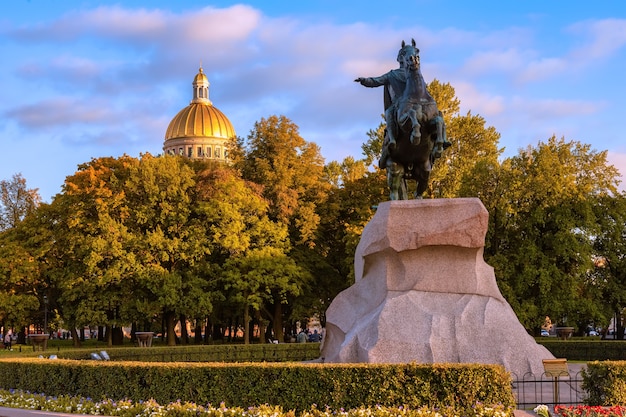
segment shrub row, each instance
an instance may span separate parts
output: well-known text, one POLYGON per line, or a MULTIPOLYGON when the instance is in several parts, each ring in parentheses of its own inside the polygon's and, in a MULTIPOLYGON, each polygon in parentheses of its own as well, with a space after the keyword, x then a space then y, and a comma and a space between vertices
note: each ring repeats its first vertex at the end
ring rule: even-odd
POLYGON ((160 403, 167 403, 179 400, 205 404, 224 404, 230 407, 246 407, 267 404, 280 406, 287 410, 304 410, 314 406, 335 409, 350 409, 362 406, 405 406, 416 408, 424 406, 438 408, 453 407, 466 416, 476 404, 514 406, 510 375, 499 365, 487 365, 347 364, 257 363, 160 363, 84 361, 31 358, 7 359, 0 360, 1 388, 17 389, 54 395, 68 394, 97 399, 130 399, 136 401, 153 399, 160 403))
MULTIPOLYGON (((262 344, 240 345, 214 345, 164 346, 146 348, 130 347, 117 347, 105 350, 111 359, 115 361, 168 362, 269 362, 306 361, 320 358, 320 343, 294 343, 292 344, 262 344)), ((43 353, 49 354, 53 351, 60 359, 90 359, 91 353, 97 353, 104 349, 89 349, 69 349, 56 351, 52 350, 43 353)), ((23 356, 38 356, 43 352, 28 352, 23 356)))
POLYGON ((588 396, 586 402, 590 405, 598 405, 605 406, 622 405, 626 404, 626 361, 595 361, 587 363, 587 368, 583 370, 582 374, 583 378, 583 389, 587 391, 588 396))
POLYGON ((619 360, 626 360, 626 341, 610 341, 602 340, 588 341, 568 340, 564 341, 554 340, 547 340, 536 340, 541 344, 547 348, 555 357, 566 358, 569 360, 584 361, 619 360))

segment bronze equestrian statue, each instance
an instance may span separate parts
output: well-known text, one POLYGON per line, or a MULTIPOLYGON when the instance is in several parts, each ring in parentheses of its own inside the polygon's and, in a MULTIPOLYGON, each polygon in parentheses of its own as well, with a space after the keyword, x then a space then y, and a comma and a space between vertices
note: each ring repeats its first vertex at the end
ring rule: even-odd
POLYGON ((428 91, 420 69, 419 50, 416 46, 414 39, 410 46, 403 41, 397 59, 400 65, 399 69, 392 70, 380 77, 358 78, 354 80, 367 87, 384 86, 384 98, 386 125, 386 133, 379 165, 381 169, 386 168, 391 200, 407 200, 408 196, 406 180, 415 180, 417 184, 414 198, 421 198, 427 186, 433 163, 451 143, 447 141, 444 121, 435 101, 428 91))

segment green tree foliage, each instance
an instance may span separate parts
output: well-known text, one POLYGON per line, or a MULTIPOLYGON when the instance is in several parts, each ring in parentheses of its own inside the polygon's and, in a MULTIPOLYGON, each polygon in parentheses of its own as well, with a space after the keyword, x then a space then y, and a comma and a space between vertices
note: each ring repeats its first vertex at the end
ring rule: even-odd
POLYGON ((34 211, 42 201, 36 189, 27 189, 26 181, 20 174, 15 174, 10 181, 6 180, 0 181, 0 231, 14 227, 30 213, 34 211))
POLYGON ((367 132, 368 140, 361 146, 363 155, 365 156, 365 165, 372 168, 374 170, 378 169, 378 162, 381 156, 386 127, 384 120, 384 115, 382 115, 383 120, 376 129, 371 130, 367 132))
POLYGON ((15 174, 10 181, 4 180, 0 182, 0 324, 7 326, 16 326, 22 328, 34 321, 41 326, 44 321, 43 304, 46 286, 42 279, 42 271, 46 266, 41 262, 41 256, 46 251, 45 238, 48 230, 35 228, 37 211, 41 206, 41 199, 36 189, 27 188, 26 180, 19 174, 15 174))
POLYGON ((626 307, 626 192, 612 196, 604 196, 600 198, 594 208, 598 222, 598 228, 593 238, 593 243, 595 252, 594 263, 595 267, 589 275, 589 286, 597 290, 595 300, 602 300, 602 305, 609 307, 603 324, 604 328, 608 328, 609 319, 613 316, 617 317, 616 324, 616 333, 620 339, 624 336, 623 312, 626 307))
MULTIPOLYGON (((269 219, 287 226, 291 243, 290 258, 296 260, 307 259, 314 249, 316 234, 320 219, 316 208, 325 199, 329 184, 325 181, 324 162, 318 146, 311 142, 307 142, 300 136, 297 125, 284 116, 271 116, 257 122, 248 137, 246 142, 240 146, 243 150, 243 157, 235 166, 242 174, 242 178, 262 186, 262 196, 269 202, 268 215, 269 219)), ((279 296, 274 294, 271 317, 265 317, 273 323, 275 337, 282 340, 282 312, 283 302, 279 296)), ((311 264, 305 263, 299 265, 303 270, 311 264)), ((313 275, 313 270, 300 278, 306 280, 306 276, 313 275)))
POLYGON ((132 235, 126 223, 130 215, 123 184, 129 175, 130 167, 139 163, 136 159, 128 157, 116 158, 100 158, 81 165, 75 174, 66 178, 62 193, 56 196, 51 206, 55 213, 50 226, 54 233, 55 254, 60 262, 59 268, 64 272, 55 274, 54 285, 60 293, 59 307, 70 329, 96 324, 108 327, 109 343, 112 336, 111 329, 126 323, 120 315, 122 306, 133 292, 129 283, 136 273, 137 264, 130 248, 132 235))
POLYGON ((490 212, 491 218, 486 245, 486 260, 495 268, 499 286, 521 321, 529 329, 537 330, 547 314, 560 324, 576 325, 579 321, 600 315, 597 304, 589 301, 588 273, 593 267, 593 238, 598 232, 598 219, 594 210, 599 198, 615 193, 617 171, 606 162, 606 152, 595 152, 587 145, 552 137, 547 141, 520 151, 518 155, 499 164, 492 161, 483 161, 475 166, 462 185, 460 195, 479 196, 490 212))
POLYGON ((307 300, 309 306, 314 306, 323 323, 325 310, 336 295, 354 282, 354 253, 364 227, 372 218, 379 203, 388 199, 388 191, 385 171, 378 168, 378 161, 382 147, 385 125, 381 124, 377 129, 368 131, 369 140, 362 146, 365 159, 346 158, 340 163, 333 161, 326 166, 325 171, 331 187, 327 199, 317 207, 321 219, 316 247, 316 265, 318 265, 318 286, 315 296, 307 300))
POLYGON ((453 144, 444 151, 442 158, 436 161, 431 174, 428 188, 425 195, 431 198, 449 198, 458 197, 463 178, 467 177, 476 164, 495 164, 504 149, 497 148, 500 136, 494 127, 487 127, 485 119, 478 115, 472 115, 469 111, 464 115, 459 115, 460 101, 456 97, 454 88, 449 84, 443 84, 435 80, 428 85, 429 91, 436 101, 439 109, 442 111, 446 126, 447 139, 453 144))
POLYGON ((244 342, 249 343, 249 324, 252 316, 250 309, 259 313, 263 308, 265 303, 285 302, 288 296, 298 296, 308 273, 287 256, 290 248, 287 225, 269 219, 269 203, 261 196, 261 186, 240 179, 233 170, 223 167, 215 170, 202 172, 199 177, 198 188, 202 203, 200 207, 204 223, 208 226, 208 232, 213 250, 212 258, 215 266, 219 266, 219 281, 224 290, 228 301, 240 306, 243 312, 244 328, 244 342))
MULTIPOLYGON (((197 269, 205 260, 210 251, 206 237, 206 230, 195 214, 194 200, 195 174, 182 158, 166 156, 157 158, 145 154, 140 160, 129 157, 96 159, 80 166, 77 172, 66 179, 63 193, 55 198, 53 203, 59 215, 54 228, 57 232, 56 240, 65 273, 58 275, 56 285, 62 294, 59 299, 65 318, 72 327, 94 324, 105 325, 112 329, 146 317, 160 316, 164 318, 169 344, 175 344, 174 325, 180 315, 198 316, 202 311, 206 315, 211 309, 211 293, 205 290, 208 285, 205 279, 197 273, 197 269)), ((108 331, 109 340, 111 344, 112 332, 108 331)))
POLYGON ((15 229, 10 229, 0 234, 0 323, 5 326, 5 330, 13 326, 22 327, 28 325, 34 317, 40 319, 37 313, 43 301, 42 297, 38 271, 40 265, 26 246, 20 243, 21 233, 15 229))
POLYGON ((175 344, 174 326, 181 315, 195 317, 212 309, 211 297, 205 277, 198 275, 198 266, 204 262, 211 251, 206 237, 207 233, 206 226, 196 213, 195 172, 186 162, 184 158, 167 156, 156 158, 145 154, 137 165, 132 166, 125 186, 127 203, 133 208, 127 223, 133 232, 132 251, 140 266, 138 270, 138 281, 135 288, 142 295, 136 299, 143 301, 142 309, 137 311, 145 316, 158 313, 153 307, 158 307, 164 318, 169 345, 175 344))
POLYGON ((320 220, 315 211, 316 204, 323 200, 326 186, 323 180, 324 163, 318 146, 314 143, 305 141, 299 134, 297 126, 284 116, 271 116, 256 123, 247 140, 243 160, 238 166, 244 179, 251 181, 263 187, 263 197, 270 201, 269 214, 270 218, 288 225, 291 238, 295 244, 309 244, 313 242, 315 230, 320 220))

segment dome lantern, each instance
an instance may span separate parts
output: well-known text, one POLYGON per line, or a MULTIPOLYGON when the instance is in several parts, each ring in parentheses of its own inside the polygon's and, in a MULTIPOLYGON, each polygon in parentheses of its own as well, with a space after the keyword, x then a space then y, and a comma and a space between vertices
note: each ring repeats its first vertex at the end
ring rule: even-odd
POLYGON ((209 98, 209 88, 210 84, 207 77, 203 72, 203 68, 201 66, 197 75, 195 76, 192 84, 193 88, 193 98, 191 103, 205 103, 210 105, 212 104, 209 98))

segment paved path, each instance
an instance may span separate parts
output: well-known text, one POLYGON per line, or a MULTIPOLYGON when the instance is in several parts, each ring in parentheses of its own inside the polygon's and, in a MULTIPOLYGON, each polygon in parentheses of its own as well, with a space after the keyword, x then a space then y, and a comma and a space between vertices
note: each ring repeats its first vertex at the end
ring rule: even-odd
POLYGON ((84 416, 86 415, 78 414, 56 413, 46 411, 25 409, 2 407, 0 407, 0 417, 40 417, 44 416, 67 417, 77 417, 84 416))

